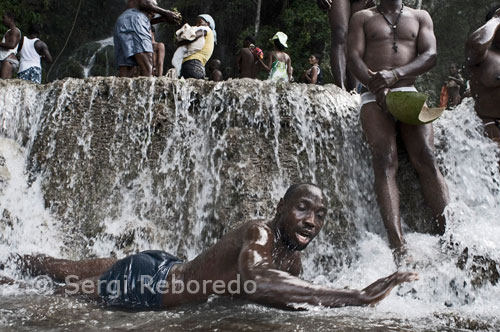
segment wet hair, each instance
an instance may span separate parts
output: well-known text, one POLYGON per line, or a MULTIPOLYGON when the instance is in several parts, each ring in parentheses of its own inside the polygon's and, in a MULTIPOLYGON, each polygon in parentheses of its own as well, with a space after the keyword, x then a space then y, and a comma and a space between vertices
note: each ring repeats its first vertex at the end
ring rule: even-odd
POLYGON ((287 48, 285 46, 280 43, 279 39, 275 39, 274 42, 274 44, 279 51, 283 51, 287 48))
POLYGON ((315 184, 309 183, 297 183, 299 184, 294 184, 290 186, 283 197, 283 201, 287 201, 291 199, 296 193, 298 190, 305 186, 312 186, 317 188, 321 190, 321 188, 315 184))
POLYGON ((500 9, 500 5, 497 5, 491 9, 486 16, 486 22, 487 22, 492 19, 495 12, 499 9, 500 9))
POLYGON ((41 30, 41 29, 40 25, 34 23, 30 25, 28 33, 31 35, 39 35, 41 30))
POLYGON ((251 43, 249 44, 255 44, 255 38, 252 36, 248 36, 246 37, 245 37, 244 41, 247 41, 251 43))

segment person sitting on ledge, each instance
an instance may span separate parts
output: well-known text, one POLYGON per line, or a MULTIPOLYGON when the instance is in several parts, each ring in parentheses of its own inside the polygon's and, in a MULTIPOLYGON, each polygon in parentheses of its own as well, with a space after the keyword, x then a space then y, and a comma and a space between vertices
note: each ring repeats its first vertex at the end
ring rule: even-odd
POLYGON ((23 272, 35 275, 44 275, 67 284, 62 290, 67 294, 86 294, 95 299, 101 298, 106 304, 132 308, 166 308, 182 304, 206 299, 212 294, 233 296, 280 308, 303 308, 305 304, 332 307, 372 305, 380 301, 388 295, 392 289, 402 283, 417 280, 417 273, 398 272, 376 281, 362 290, 335 289, 310 283, 298 278, 301 271, 301 261, 300 254, 316 236, 323 226, 327 212, 325 198, 320 188, 310 184, 297 184, 290 187, 278 204, 275 217, 271 220, 256 220, 247 222, 224 235, 219 242, 191 261, 185 262, 163 251, 146 251, 117 260, 113 258, 103 258, 74 261, 53 258, 43 255, 33 255, 18 256, 17 263, 23 272))

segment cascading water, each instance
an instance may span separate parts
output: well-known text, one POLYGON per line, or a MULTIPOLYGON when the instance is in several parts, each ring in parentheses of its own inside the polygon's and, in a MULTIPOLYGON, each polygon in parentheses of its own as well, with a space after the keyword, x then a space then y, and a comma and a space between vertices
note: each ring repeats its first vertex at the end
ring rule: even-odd
MULTIPOLYGON (((123 255, 140 250, 161 249, 191 259, 237 224, 253 218, 272 217, 275 205, 289 184, 300 181, 315 182, 323 187, 330 204, 329 223, 305 253, 304 279, 331 286, 360 288, 396 270, 378 211, 372 187, 373 178, 369 153, 360 129, 357 107, 359 99, 332 86, 276 85, 269 82, 235 80, 219 83, 189 80, 95 78, 84 80, 69 79, 43 86, 16 81, 0 82, 0 262, 13 253, 39 252, 75 259, 93 256, 123 255)), ((184 331, 208 328, 226 331, 251 329, 292 331, 315 330, 439 331, 460 329, 497 330, 499 326, 498 246, 500 205, 499 148, 484 137, 470 99, 434 123, 438 160, 449 186, 452 202, 446 211, 449 222, 446 234, 440 238, 426 234, 430 218, 423 204, 415 174, 402 153, 399 180, 402 193, 402 211, 408 245, 421 281, 400 288, 375 308, 313 309, 307 313, 289 313, 254 305, 219 300, 196 306, 155 314, 115 312, 81 300, 49 296, 34 296, 31 287, 0 286, 0 329, 20 331, 20 326, 40 330, 63 326, 76 330, 115 328, 151 330, 166 327, 170 331, 184 331)), ((15 266, 8 265, 0 275, 19 278, 15 266)))
MULTIPOLYGON (((110 37, 96 42, 98 46, 97 50, 92 54, 88 62, 89 63, 85 65, 83 69, 84 76, 85 78, 89 77, 89 74, 93 66, 94 66, 97 54, 105 48, 109 46, 110 46, 114 45, 113 38, 114 37, 110 37)), ((107 54, 105 51, 104 55, 107 61, 107 54)), ((109 71, 105 74, 109 75, 109 71)), ((109 61, 104 62, 107 64, 108 62, 109 61)))

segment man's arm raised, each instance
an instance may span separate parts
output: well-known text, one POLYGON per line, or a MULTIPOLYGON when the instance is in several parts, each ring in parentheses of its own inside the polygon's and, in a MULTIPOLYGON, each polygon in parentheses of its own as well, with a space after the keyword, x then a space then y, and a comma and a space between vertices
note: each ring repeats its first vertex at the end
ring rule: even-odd
MULTIPOLYGON (((274 241, 275 237, 270 228, 262 225, 256 225, 249 228, 239 259, 239 271, 245 281, 255 281, 256 288, 254 294, 247 294, 248 298, 256 302, 278 307, 297 308, 297 304, 321 305, 330 307, 359 306, 374 304, 386 297, 394 287, 402 283, 415 280, 418 276, 413 273, 396 273, 386 278, 380 279, 363 290, 339 290, 312 284, 292 275, 291 273, 279 270, 273 261, 274 241)), ((292 266, 292 270, 298 269, 292 266)))
POLYGON ((495 35, 500 28, 500 9, 498 9, 493 16, 488 22, 473 33, 469 38, 466 43, 466 61, 469 66, 474 66, 482 62, 486 58, 488 50, 491 46, 495 35))
POLYGON ((152 19, 151 22, 153 24, 164 22, 176 24, 180 23, 183 17, 178 13, 167 10, 157 6, 156 1, 148 0, 139 0, 139 8, 144 11, 149 12, 160 14, 162 17, 152 19))

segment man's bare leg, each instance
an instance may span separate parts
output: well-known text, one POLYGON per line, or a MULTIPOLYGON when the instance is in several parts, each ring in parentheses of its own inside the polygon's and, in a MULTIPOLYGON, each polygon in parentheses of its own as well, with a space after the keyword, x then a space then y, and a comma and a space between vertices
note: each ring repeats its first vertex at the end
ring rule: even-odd
POLYGON ((353 87, 346 87, 346 43, 349 21, 351 13, 351 5, 349 0, 336 0, 332 2, 332 7, 329 12, 329 19, 331 31, 331 57, 330 61, 331 65, 334 83, 335 84, 344 89, 353 87))
POLYGON ((8 79, 12 78, 12 74, 13 68, 11 63, 5 60, 1 62, 0 77, 2 79, 8 79))
POLYGON ((404 241, 401 227, 399 206, 400 201, 396 178, 398 166, 397 153, 396 130, 396 124, 392 116, 387 112, 381 109, 379 105, 375 103, 370 103, 363 106, 361 110, 361 123, 367 141, 371 149, 373 166, 375 178, 375 190, 381 214, 388 236, 390 247, 397 250, 402 250, 404 246, 404 241))
POLYGON ((126 66, 123 66, 119 67, 119 77, 134 77, 135 67, 126 66))
POLYGON ((134 55, 134 58, 137 62, 139 66, 140 70, 140 75, 143 76, 150 77, 152 76, 153 64, 153 53, 139 53, 134 55))
POLYGON ((63 259, 59 259, 43 255, 24 255, 17 257, 17 263, 23 272, 36 276, 39 275, 46 275, 57 281, 64 282, 67 276, 76 276, 78 280, 100 276, 110 269, 111 267, 117 260, 116 258, 105 258, 89 259, 78 261, 74 261, 63 259))
POLYGON ((438 224, 438 233, 442 235, 445 231, 446 225, 446 221, 443 212, 450 200, 447 185, 436 163, 433 130, 432 124, 416 126, 402 123, 400 123, 401 135, 411 162, 418 174, 425 201, 430 208, 433 215, 437 220, 438 224))
MULTIPOLYGON (((347 68, 346 70, 346 83, 345 83, 347 90, 352 90, 357 88, 358 84, 358 82, 355 76, 347 68)), ((352 17, 353 14, 357 12, 366 8, 365 3, 365 1, 356 1, 352 3, 351 4, 351 11, 350 16, 352 17)))
POLYGON ((163 43, 155 43, 154 48, 154 55, 155 59, 154 60, 155 67, 156 69, 155 76, 159 77, 163 76, 164 61, 165 55, 165 47, 163 43))

